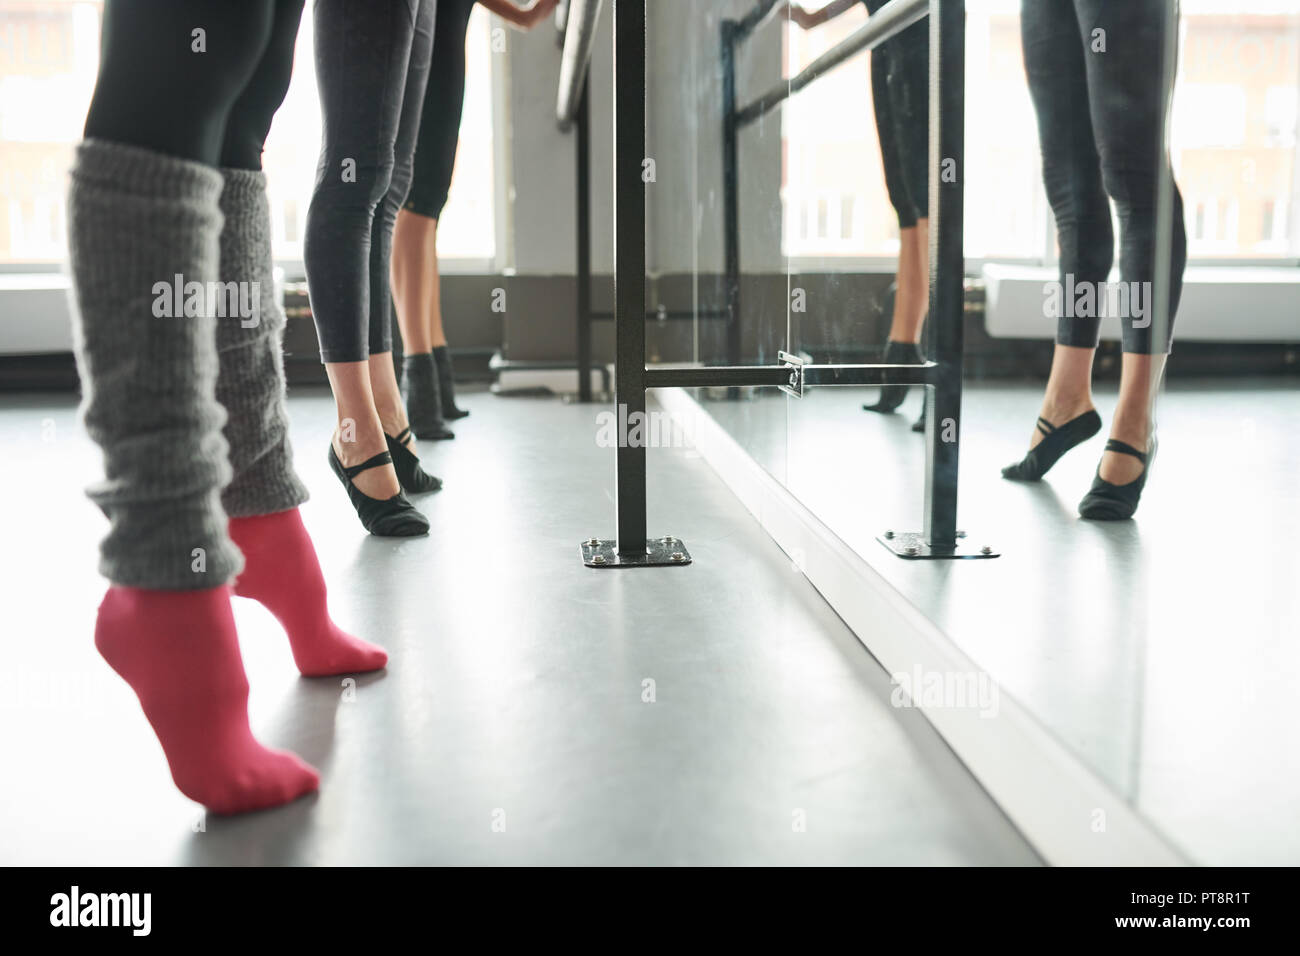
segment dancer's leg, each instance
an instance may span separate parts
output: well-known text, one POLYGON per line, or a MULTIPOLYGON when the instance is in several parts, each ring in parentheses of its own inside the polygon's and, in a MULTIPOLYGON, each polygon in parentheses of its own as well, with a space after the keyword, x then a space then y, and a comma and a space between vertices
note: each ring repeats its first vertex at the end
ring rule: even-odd
POLYGON ((272 35, 261 64, 229 116, 222 160, 239 166, 223 168, 224 188, 220 200, 224 219, 220 247, 220 281, 237 289, 240 300, 253 302, 252 316, 233 313, 217 321, 219 368, 216 396, 229 415, 224 432, 229 444, 233 476, 221 499, 230 518, 229 533, 244 556, 245 566, 234 584, 235 594, 260 600, 284 625, 300 671, 310 676, 368 671, 385 665, 384 650, 349 636, 334 625, 328 614, 326 588, 316 553, 297 508, 308 496, 293 467, 288 431, 282 346, 285 317, 274 290, 269 205, 260 159, 265 136, 288 88, 303 0, 279 0, 272 35))
POLYGON ((110 1, 105 7, 103 55, 84 143, 79 147, 68 194, 70 260, 77 308, 77 356, 83 384, 85 427, 103 449, 107 481, 91 492, 112 523, 102 547, 101 569, 113 584, 100 607, 95 646, 134 690, 162 745, 175 781, 183 792, 217 812, 235 812, 280 804, 318 786, 318 775, 294 755, 263 748, 252 736, 247 717, 247 688, 229 604, 228 580, 240 570, 240 555, 229 540, 219 497, 231 474, 221 429, 226 417, 215 396, 217 365, 214 320, 205 298, 185 295, 186 285, 204 291, 218 279, 221 177, 216 169, 228 111, 256 67, 268 40, 274 9, 270 0, 237 5, 211 0, 179 6, 167 0, 110 1), (202 28, 206 50, 194 53, 194 30, 202 28), (184 306, 165 288, 181 282, 184 306))

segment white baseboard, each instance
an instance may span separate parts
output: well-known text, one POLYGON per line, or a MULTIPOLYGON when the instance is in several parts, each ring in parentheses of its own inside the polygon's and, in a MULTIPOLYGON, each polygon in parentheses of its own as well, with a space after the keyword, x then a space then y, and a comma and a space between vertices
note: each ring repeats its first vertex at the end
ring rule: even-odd
MULTIPOLYGON (((927 719, 1045 861, 1053 865, 1187 865, 1188 859, 1048 731, 1021 705, 998 686, 996 717, 983 717, 977 707, 919 706, 927 719)), ((937 627, 762 468, 690 395, 680 389, 661 389, 649 393, 693 440, 700 454, 778 544, 801 565, 807 578, 889 673, 980 675, 980 669, 937 627)))
MULTIPOLYGON (((492 390, 497 393, 504 394, 514 391, 545 389, 557 394, 572 394, 578 392, 579 374, 576 369, 500 370, 497 374, 497 381, 492 390)), ((604 385, 599 371, 591 371, 591 387, 594 393, 599 393, 604 385)))

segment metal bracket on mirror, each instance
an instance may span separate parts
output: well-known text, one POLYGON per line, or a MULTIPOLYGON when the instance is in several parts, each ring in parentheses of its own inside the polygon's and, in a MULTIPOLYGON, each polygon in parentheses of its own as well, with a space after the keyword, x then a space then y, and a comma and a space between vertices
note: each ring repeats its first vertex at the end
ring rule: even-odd
POLYGON ((803 366, 812 362, 811 356, 804 354, 796 354, 778 350, 778 360, 790 371, 788 384, 778 386, 780 390, 796 398, 802 398, 804 393, 804 383, 803 366))

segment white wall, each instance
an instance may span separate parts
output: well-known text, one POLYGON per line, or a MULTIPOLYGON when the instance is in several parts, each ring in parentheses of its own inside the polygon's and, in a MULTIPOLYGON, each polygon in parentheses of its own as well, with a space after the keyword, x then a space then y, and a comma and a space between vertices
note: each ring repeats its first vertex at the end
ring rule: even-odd
MULTIPOLYGON (((721 136, 721 78, 719 70, 719 23, 724 17, 741 15, 754 0, 652 0, 647 6, 647 152, 656 162, 656 182, 648 186, 647 267, 653 273, 721 270, 723 262, 721 136)), ((571 273, 575 266, 575 149, 572 133, 560 133, 553 117, 560 58, 555 30, 545 25, 528 34, 513 32, 509 36, 508 155, 515 181, 512 205, 514 266, 519 274, 571 273)), ((776 111, 741 137, 742 266, 748 270, 781 270, 779 193, 781 173, 780 112, 776 111)), ((598 27, 590 77, 592 117, 593 270, 598 273, 613 270, 612 193, 612 1, 606 0, 598 27)), ((742 104, 780 79, 781 73, 781 32, 774 20, 747 41, 738 60, 738 88, 742 104)))

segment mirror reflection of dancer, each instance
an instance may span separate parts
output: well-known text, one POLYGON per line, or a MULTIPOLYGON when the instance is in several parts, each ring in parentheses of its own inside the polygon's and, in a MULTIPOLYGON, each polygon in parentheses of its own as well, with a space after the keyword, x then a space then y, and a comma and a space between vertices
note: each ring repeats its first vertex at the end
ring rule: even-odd
POLYGON ((285 316, 273 292, 269 207, 260 156, 272 119, 287 91, 303 0, 106 0, 98 77, 68 188, 69 251, 85 428, 103 451, 105 480, 89 492, 111 522, 98 567, 112 584, 98 609, 95 647, 135 691, 181 792, 217 813, 234 813, 279 805, 318 788, 318 773, 293 754, 263 747, 250 732, 247 684, 231 608, 231 593, 258 600, 274 613, 287 633, 297 667, 308 677, 378 670, 387 663, 384 650, 341 632, 328 617, 325 582, 297 507, 308 496, 291 465, 281 348, 285 316), (227 283, 248 295, 252 315, 230 314, 194 300, 177 315, 156 297, 155 286, 179 276, 205 290, 227 283))
MULTIPOLYGON (((404 349, 402 388, 411 429, 418 439, 438 440, 455 438, 445 421, 463 418, 470 413, 456 406, 451 359, 443 327, 436 242, 438 221, 447 201, 457 149, 466 80, 466 31, 475 0, 438 0, 433 50, 415 152, 411 184, 405 203, 396 216, 391 265, 391 289, 404 349)), ((558 0, 534 0, 526 7, 519 7, 507 0, 478 0, 485 8, 520 29, 532 29, 554 9, 558 0)))
MULTIPOLYGON (((919 364, 924 361, 919 344, 929 298, 929 233, 928 210, 929 149, 929 43, 928 22, 924 20, 912 25, 871 52, 872 100, 887 192, 898 218, 900 243, 892 321, 882 361, 889 364, 919 364)), ((803 29, 811 29, 845 13, 862 1, 873 16, 888 0, 835 0, 818 10, 809 11, 796 4, 788 4, 789 18, 803 29)), ((901 406, 910 388, 905 385, 883 386, 879 400, 862 408, 879 413, 893 413, 901 406)), ((921 416, 913 425, 913 431, 924 431, 924 401, 921 416)))
POLYGON ((327 458, 367 532, 381 536, 416 536, 428 533, 429 523, 405 495, 439 490, 442 481, 424 471, 416 454, 392 360, 389 272, 393 226, 408 189, 435 28, 435 0, 316 0, 314 11, 316 76, 320 99, 322 138, 316 182, 306 219, 303 257, 323 361, 336 403, 337 423, 327 458))
MULTIPOLYGON (((1159 52, 1165 48, 1166 0, 1022 0, 1021 27, 1027 77, 1038 120, 1044 184, 1056 221, 1062 282, 1072 275, 1077 288, 1088 284, 1102 296, 1116 254, 1110 207, 1113 201, 1120 226, 1119 263, 1122 283, 1168 283, 1169 323, 1157 338, 1149 311, 1141 328, 1131 315, 1122 317, 1123 355, 1119 399, 1106 448, 1092 485, 1077 509, 1083 518, 1113 520, 1130 518, 1137 508, 1155 449, 1154 407, 1171 342, 1172 325, 1181 293, 1187 254, 1183 207, 1164 144, 1155 139, 1172 92, 1162 84, 1159 52), (1157 193, 1162 174, 1170 177, 1173 198, 1170 273, 1156 277, 1157 193), (1104 31, 1105 50, 1094 49, 1094 31, 1104 31)), ((1102 422, 1091 401, 1091 373, 1100 330, 1099 319, 1069 317, 1065 309, 1059 319, 1052 367, 1029 453, 1002 471, 1006 479, 1038 481, 1064 453, 1099 432, 1102 422)))

